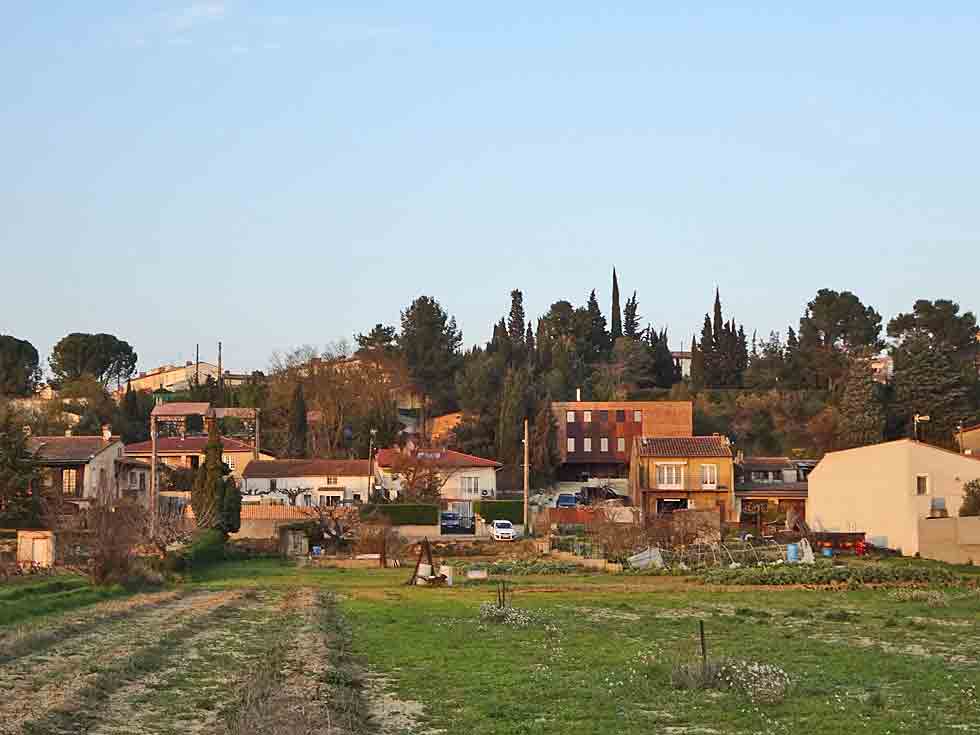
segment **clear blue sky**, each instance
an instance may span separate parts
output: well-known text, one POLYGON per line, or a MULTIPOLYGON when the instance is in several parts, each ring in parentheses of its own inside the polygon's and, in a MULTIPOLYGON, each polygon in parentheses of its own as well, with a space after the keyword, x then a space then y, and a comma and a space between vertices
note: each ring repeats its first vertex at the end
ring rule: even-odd
POLYGON ((54 341, 69 331, 109 331, 133 343, 143 367, 192 356, 196 341, 211 360, 220 337, 231 369, 265 368, 271 351, 336 340, 380 322, 397 323, 400 309, 421 293, 434 294, 458 320, 467 343, 482 342, 516 286, 524 291, 529 315, 537 316, 559 297, 582 304, 593 286, 608 309, 610 271, 617 266, 624 296, 638 289, 642 315, 658 327, 668 325, 676 348, 698 328, 719 283, 727 312, 761 334, 796 323, 804 305, 820 287, 852 290, 888 318, 920 298, 950 298, 978 311, 980 126, 980 31, 975 3, 880 2, 779 5, 623 4, 608 10, 577 2, 412 3, 158 2, 4 3, 0 13, 0 331, 30 339, 46 357, 54 341))

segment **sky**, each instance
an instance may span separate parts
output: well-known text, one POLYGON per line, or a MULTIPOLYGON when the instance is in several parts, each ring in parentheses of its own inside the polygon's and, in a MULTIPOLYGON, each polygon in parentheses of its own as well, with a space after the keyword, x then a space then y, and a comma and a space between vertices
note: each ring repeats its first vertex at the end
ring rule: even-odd
POLYGON ((264 369, 273 352, 349 339, 378 322, 397 324, 401 310, 420 294, 434 295, 461 326, 466 344, 483 343, 519 287, 531 318, 560 298, 583 304, 592 288, 607 311, 615 266, 624 300, 636 289, 644 322, 668 328, 675 350, 689 343, 720 286, 725 312, 761 335, 795 324, 817 289, 851 290, 888 319, 920 298, 950 298, 978 312, 980 125, 978 12, 974 3, 844 2, 760 4, 516 2, 108 2, 57 2, 0 4, 0 332, 32 341, 45 360, 58 338, 73 331, 113 333, 135 346, 141 369, 200 356, 214 361, 218 339, 230 370, 264 369))

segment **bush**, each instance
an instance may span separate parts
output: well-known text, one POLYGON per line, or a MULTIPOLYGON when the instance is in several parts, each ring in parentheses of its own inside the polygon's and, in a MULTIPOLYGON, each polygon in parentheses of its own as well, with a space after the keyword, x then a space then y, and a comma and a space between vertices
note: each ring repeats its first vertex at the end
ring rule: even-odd
POLYGON ((393 503, 391 504, 364 504, 360 506, 360 516, 362 521, 369 522, 380 517, 386 519, 392 526, 407 525, 439 525, 439 506, 424 504, 411 504, 393 503))
POLYGON ((524 519, 523 510, 523 500, 487 500, 474 502, 474 512, 479 515, 488 523, 497 520, 507 520, 515 524, 523 524, 524 519))
POLYGON ((950 570, 942 567, 907 564, 868 564, 835 566, 828 563, 818 563, 813 565, 793 564, 777 564, 738 568, 715 568, 704 571, 699 575, 703 581, 710 584, 733 585, 807 585, 846 584, 851 585, 893 583, 908 583, 950 585, 958 582, 958 577, 950 570))
POLYGON ((494 602, 484 602, 480 608, 480 619, 484 622, 492 622, 521 628, 530 626, 534 622, 534 618, 528 611, 508 605, 499 606, 494 602))
POLYGON ((947 607, 949 603, 946 593, 941 590, 926 590, 903 587, 889 591, 889 598, 895 601, 902 602, 921 602, 926 604, 931 607, 947 607))
POLYGON ((190 544, 171 555, 167 557, 166 567, 171 571, 182 571, 206 566, 226 559, 225 534, 218 529, 208 529, 197 534, 190 544))
POLYGON ((550 575, 579 574, 589 571, 576 564, 569 562, 552 561, 514 560, 512 561, 497 561, 489 563, 476 563, 465 566, 463 571, 476 570, 485 570, 491 574, 522 576, 529 575, 550 575))

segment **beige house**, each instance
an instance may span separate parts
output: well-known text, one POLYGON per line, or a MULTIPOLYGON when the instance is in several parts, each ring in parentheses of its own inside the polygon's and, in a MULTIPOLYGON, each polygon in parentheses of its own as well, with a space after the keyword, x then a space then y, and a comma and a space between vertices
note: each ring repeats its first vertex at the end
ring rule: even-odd
POLYGON ((397 498, 405 479, 399 473, 414 472, 435 472, 442 478, 443 482, 440 492, 441 499, 457 505, 496 498, 496 474, 502 465, 495 461, 451 450, 437 449, 401 450, 389 448, 377 451, 374 469, 376 483, 390 498, 397 498))
POLYGON ((980 457, 980 424, 977 425, 964 427, 957 432, 957 440, 960 450, 965 454, 980 457))
POLYGON ((241 489, 244 503, 268 502, 298 506, 330 506, 351 503, 367 502, 370 498, 371 484, 371 464, 369 460, 306 459, 283 459, 279 460, 253 460, 245 467, 241 489))
POLYGON ((900 550, 905 556, 920 553, 920 520, 931 517, 956 516, 962 503, 964 483, 980 478, 980 463, 978 459, 909 439, 895 441, 828 453, 808 476, 807 522, 814 531, 865 532, 868 541, 877 546, 900 550))

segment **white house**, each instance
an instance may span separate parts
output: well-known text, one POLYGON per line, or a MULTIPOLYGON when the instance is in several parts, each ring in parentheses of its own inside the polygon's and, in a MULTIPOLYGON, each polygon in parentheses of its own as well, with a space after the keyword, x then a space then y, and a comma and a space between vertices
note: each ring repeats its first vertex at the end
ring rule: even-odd
POLYGON ((255 503, 272 501, 301 506, 324 505, 335 505, 345 502, 367 502, 370 498, 370 462, 366 460, 289 459, 285 460, 251 460, 242 473, 241 492, 244 503, 255 503))
POLYGON ((377 484, 392 498, 396 498, 403 485, 403 477, 398 475, 413 466, 425 466, 438 473, 444 481, 439 494, 443 500, 455 503, 492 499, 496 496, 496 473, 503 466, 495 461, 451 450, 435 449, 404 452, 394 449, 382 449, 377 452, 375 474, 377 484))
POLYGON ((828 453, 808 475, 807 523, 814 531, 865 532, 867 540, 875 545, 900 550, 905 556, 919 553, 919 521, 928 517, 957 516, 963 501, 965 483, 980 478, 980 460, 910 439, 904 439, 828 453))

